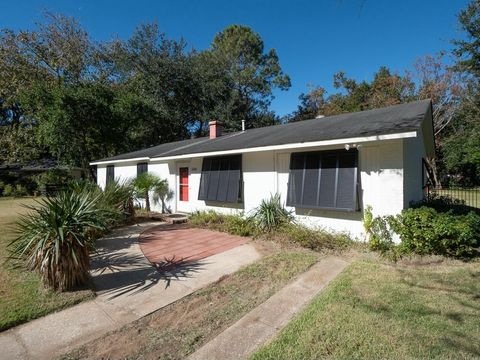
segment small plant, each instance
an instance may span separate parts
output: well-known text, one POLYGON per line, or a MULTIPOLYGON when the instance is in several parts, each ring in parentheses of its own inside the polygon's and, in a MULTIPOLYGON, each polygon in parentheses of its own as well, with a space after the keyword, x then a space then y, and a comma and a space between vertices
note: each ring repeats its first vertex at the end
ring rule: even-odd
POLYGON ((241 215, 226 215, 220 214, 214 211, 197 211, 190 216, 190 220, 191 224, 200 227, 226 232, 234 235, 245 236, 258 236, 258 230, 251 218, 246 218, 241 215))
POLYGON ((291 212, 285 209, 281 202, 280 194, 276 193, 278 194, 273 195, 267 200, 262 200, 261 204, 255 211, 252 217, 255 221, 259 227, 266 231, 271 231, 277 228, 282 225, 287 224, 293 221, 293 216, 291 212))
POLYGON ((14 194, 14 187, 10 184, 5 184, 3 190, 3 196, 7 197, 15 195, 14 194))
POLYGON ((284 236, 290 241, 315 251, 328 250, 342 250, 347 248, 353 244, 353 240, 346 234, 342 233, 337 233, 318 228, 312 228, 301 224, 289 223, 280 227, 277 232, 277 235, 284 236))
POLYGON ((148 213, 151 211, 150 202, 150 192, 162 185, 162 179, 155 175, 147 172, 140 175, 131 182, 135 190, 136 196, 138 198, 145 199, 145 207, 148 213))
POLYGON ((386 252, 392 248, 395 244, 393 240, 393 232, 390 227, 390 217, 374 217, 372 211, 372 206, 367 206, 364 211, 364 219, 363 223, 370 249, 376 251, 386 252))
POLYGON ((154 204, 161 204, 162 212, 163 213, 169 213, 171 212, 169 208, 167 206, 167 202, 173 199, 174 193, 169 187, 168 180, 164 179, 158 182, 153 188, 153 197, 152 197, 154 204))
POLYGON ((40 273, 44 284, 56 290, 65 291, 86 283, 89 277, 89 271, 90 251, 94 248, 95 234, 101 233, 107 229, 110 215, 107 210, 103 209, 98 206, 101 195, 86 191, 78 192, 68 189, 61 192, 55 197, 46 198, 36 202, 38 206, 27 206, 30 211, 27 215, 21 216, 18 222, 18 237, 8 246, 11 252, 10 259, 19 259, 26 260, 28 268, 40 273))

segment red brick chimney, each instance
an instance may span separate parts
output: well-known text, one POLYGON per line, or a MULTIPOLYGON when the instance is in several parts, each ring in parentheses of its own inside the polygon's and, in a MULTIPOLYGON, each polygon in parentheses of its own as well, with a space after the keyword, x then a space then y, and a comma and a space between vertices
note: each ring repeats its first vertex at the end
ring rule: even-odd
POLYGON ((220 136, 221 136, 222 131, 222 127, 220 123, 216 121, 210 121, 209 124, 209 137, 210 139, 214 139, 220 136))

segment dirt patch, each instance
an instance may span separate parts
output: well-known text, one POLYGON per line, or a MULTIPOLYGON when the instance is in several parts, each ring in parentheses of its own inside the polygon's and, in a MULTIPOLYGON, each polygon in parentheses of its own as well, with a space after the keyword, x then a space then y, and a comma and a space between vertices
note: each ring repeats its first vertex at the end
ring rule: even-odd
MULTIPOLYGON (((156 312, 88 344, 64 356, 63 359, 104 359, 117 358, 140 359, 183 359, 271 296, 299 274, 305 271, 316 262, 318 255, 308 251, 280 251, 263 258, 259 261, 244 268, 234 274, 224 277, 215 283, 184 298, 156 312)), ((264 250, 268 251, 268 244, 263 244, 264 250)))

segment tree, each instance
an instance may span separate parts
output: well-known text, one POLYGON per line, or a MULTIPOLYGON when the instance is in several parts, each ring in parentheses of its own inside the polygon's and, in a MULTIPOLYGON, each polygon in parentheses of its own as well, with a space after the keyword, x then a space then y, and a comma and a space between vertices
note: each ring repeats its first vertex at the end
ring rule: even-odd
POLYGON ((452 41, 455 46, 453 53, 456 57, 455 70, 465 77, 466 86, 461 98, 459 109, 446 129, 446 134, 444 154, 447 167, 450 171, 455 173, 460 182, 467 185, 480 185, 480 154, 479 150, 480 120, 480 1, 474 0, 459 14, 458 18, 461 28, 465 34, 465 39, 452 41))
POLYGON ((348 78, 343 70, 333 75, 333 83, 335 88, 342 91, 333 94, 325 98, 326 91, 321 87, 313 87, 311 91, 305 94, 300 95, 301 104, 291 117, 291 121, 295 121, 314 118, 317 115, 323 115, 327 116, 350 112, 356 112, 381 107, 398 104, 415 99, 415 85, 408 75, 403 76, 392 73, 387 67, 380 67, 371 82, 364 81, 358 82, 354 79, 348 78))
MULTIPOLYGON (((275 48, 265 52, 264 43, 259 34, 248 27, 240 25, 231 25, 216 35, 209 50, 204 53, 201 58, 210 70, 207 79, 214 84, 209 87, 222 90, 226 88, 227 94, 224 99, 225 100, 205 114, 210 117, 211 113, 222 115, 219 119, 223 121, 226 131, 241 130, 241 120, 246 120, 246 125, 250 128, 260 126, 264 124, 260 119, 265 119, 270 103, 273 98, 273 89, 287 90, 290 86, 290 78, 283 73, 275 48), (218 84, 218 79, 222 80, 218 84)), ((203 117, 202 121, 212 120, 203 117)))
POLYGON ((311 86, 311 90, 307 93, 303 93, 299 96, 300 104, 297 108, 290 120, 291 122, 312 119, 319 115, 323 115, 324 110, 326 105, 326 100, 325 98, 326 90, 320 86, 316 87, 311 86))
POLYGON ((435 56, 428 55, 417 59, 414 65, 414 71, 411 76, 418 83, 417 97, 421 99, 431 99, 433 107, 433 120, 436 149, 436 158, 427 158, 426 160, 431 170, 432 170, 434 186, 441 188, 440 173, 445 172, 445 165, 443 159, 443 150, 444 140, 451 131, 450 125, 458 112, 462 98, 465 94, 465 88, 461 76, 450 67, 445 64, 443 52, 435 56))
POLYGON ((143 173, 135 178, 132 183, 137 193, 137 197, 145 199, 145 207, 148 213, 151 211, 150 204, 150 192, 161 189, 162 185, 162 179, 155 175, 147 172, 143 173))
POLYGON ((195 69, 191 55, 185 51, 186 42, 182 41, 169 40, 164 34, 160 32, 157 23, 141 25, 127 41, 116 40, 106 46, 106 55, 111 63, 111 77, 114 77, 131 99, 135 98, 135 106, 142 116, 135 116, 135 121, 129 125, 129 135, 134 137, 137 148, 146 147, 189 137, 189 127, 193 125, 198 115, 198 98, 196 90, 197 83, 195 69))

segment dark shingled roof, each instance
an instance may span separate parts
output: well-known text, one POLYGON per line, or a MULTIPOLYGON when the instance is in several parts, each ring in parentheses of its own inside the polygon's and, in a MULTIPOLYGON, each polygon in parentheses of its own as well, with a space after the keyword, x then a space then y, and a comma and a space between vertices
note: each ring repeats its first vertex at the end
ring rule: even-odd
POLYGON ((431 100, 423 100, 366 111, 338 115, 291 123, 247 130, 243 132, 238 132, 226 134, 215 139, 205 137, 163 144, 149 148, 100 160, 105 161, 144 157, 156 158, 199 153, 242 149, 258 147, 339 139, 393 134, 418 130, 421 126, 423 121, 431 106, 431 100))

